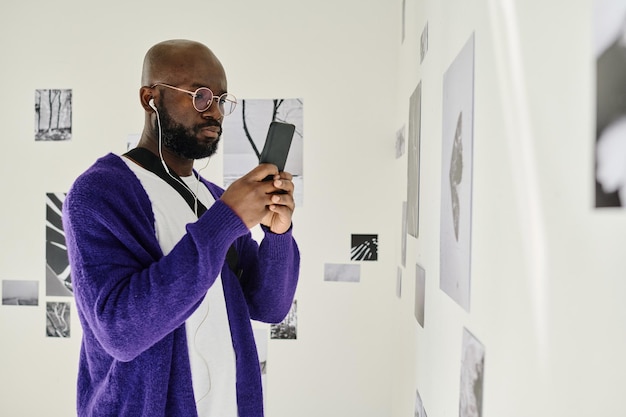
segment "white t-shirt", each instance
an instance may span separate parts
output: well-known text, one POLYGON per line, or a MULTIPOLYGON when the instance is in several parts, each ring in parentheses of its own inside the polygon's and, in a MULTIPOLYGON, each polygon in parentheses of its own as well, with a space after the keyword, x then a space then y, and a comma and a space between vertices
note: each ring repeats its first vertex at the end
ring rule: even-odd
MULTIPOLYGON (((237 417, 235 349, 233 349, 221 278, 221 274, 210 288, 201 304, 185 323, 194 394, 199 417, 237 417)), ((196 215, 176 190, 155 174, 143 168, 127 158, 122 158, 136 175, 150 198, 155 218, 156 235, 164 255, 168 254, 186 232, 185 226, 197 220, 196 215)), ((208 188, 193 176, 180 178, 208 209, 215 201, 208 188)))

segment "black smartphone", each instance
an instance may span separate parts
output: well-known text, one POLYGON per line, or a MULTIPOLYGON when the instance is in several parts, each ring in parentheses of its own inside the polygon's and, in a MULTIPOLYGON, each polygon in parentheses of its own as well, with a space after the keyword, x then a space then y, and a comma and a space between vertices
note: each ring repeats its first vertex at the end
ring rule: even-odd
POLYGON ((278 167, 279 172, 284 171, 285 166, 295 129, 295 125, 287 123, 273 121, 270 125, 264 147, 261 153, 259 163, 272 163, 278 167))

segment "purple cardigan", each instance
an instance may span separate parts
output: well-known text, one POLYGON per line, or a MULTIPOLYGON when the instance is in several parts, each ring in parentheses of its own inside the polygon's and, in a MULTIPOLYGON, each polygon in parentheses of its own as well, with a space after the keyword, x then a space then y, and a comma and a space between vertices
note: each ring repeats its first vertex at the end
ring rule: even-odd
POLYGON ((228 316, 236 358, 236 388, 239 417, 262 417, 263 413, 260 370, 250 319, 273 323, 280 322, 289 311, 297 284, 300 258, 298 249, 290 231, 280 236, 265 230, 264 240, 258 246, 240 218, 219 199, 223 189, 203 180, 217 200, 198 221, 187 226, 187 232, 167 256, 163 255, 155 234, 155 222, 150 200, 137 178, 119 156, 111 154, 101 158, 75 181, 63 205, 63 218, 77 309, 83 330, 78 379, 77 406, 79 416, 168 416, 197 416, 192 386, 184 322, 198 306, 209 288, 221 272, 228 316), (234 241, 244 273, 239 280, 225 262, 226 251, 234 241))

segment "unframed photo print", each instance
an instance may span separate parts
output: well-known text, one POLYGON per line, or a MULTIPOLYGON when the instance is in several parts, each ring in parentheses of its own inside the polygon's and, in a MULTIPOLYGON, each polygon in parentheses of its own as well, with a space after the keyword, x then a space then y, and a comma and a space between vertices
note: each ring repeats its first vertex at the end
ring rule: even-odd
POLYGON ((459 411, 459 417, 481 417, 482 413, 484 374, 484 364, 485 348, 474 335, 465 328, 463 330, 461 368, 459 411))
POLYGON ((419 324, 422 328, 424 327, 425 309, 425 270, 418 264, 416 264, 416 274, 415 297, 415 316, 419 324))
POLYGON ((46 335, 49 337, 70 338, 70 302, 46 302, 46 335))
POLYGON ((274 121, 289 123, 296 126, 285 168, 285 170, 293 175, 293 182, 295 187, 294 198, 297 206, 303 206, 303 188, 304 184, 303 169, 303 100, 298 98, 291 99, 238 99, 238 103, 234 113, 224 118, 222 125, 223 131, 221 143, 224 151, 224 187, 228 187, 232 182, 247 173, 258 165, 261 152, 265 143, 270 123, 274 121))
POLYGON ((73 291, 71 279, 71 273, 62 221, 62 205, 65 199, 66 193, 46 193, 46 296, 73 296, 73 291))
POLYGON ((31 280, 2 280, 2 305, 25 306, 37 306, 39 299, 39 282, 31 280))
POLYGON ((441 209, 440 224, 440 288, 469 313, 470 305, 472 196, 474 77, 474 37, 473 33, 444 75, 443 90, 442 143, 441 209))
POLYGON ((596 121, 595 144, 595 207, 626 207, 626 102, 623 98, 626 87, 626 3, 622 0, 595 0, 593 4, 594 8, 593 20, 594 40, 594 50, 596 62, 596 121))
POLYGON ((326 263, 324 266, 324 281, 339 282, 360 282, 360 264, 340 264, 326 263))
POLYGON ((350 259, 353 261, 378 261, 378 235, 374 234, 351 234, 351 255, 350 259))
POLYGON ((290 339, 294 340, 297 339, 297 300, 294 300, 290 309, 287 315, 284 320, 280 323, 271 325, 270 328, 271 329, 270 336, 271 339, 290 339))
POLYGON ((39 89, 35 91, 35 141, 63 141, 70 140, 72 136, 72 89, 39 89))
POLYGON ((422 83, 420 81, 410 97, 409 110, 408 142, 407 181, 407 228, 408 234, 416 238, 419 236, 419 185, 420 163, 421 108, 421 95, 422 83))

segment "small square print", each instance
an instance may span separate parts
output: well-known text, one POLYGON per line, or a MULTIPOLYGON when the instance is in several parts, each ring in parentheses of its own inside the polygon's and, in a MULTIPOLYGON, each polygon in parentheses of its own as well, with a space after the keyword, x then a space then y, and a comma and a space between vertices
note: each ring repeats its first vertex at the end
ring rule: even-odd
POLYGON ((378 261, 378 234, 352 234, 351 239, 351 261, 378 261))
POLYGON ((49 337, 70 338, 70 302, 46 302, 46 335, 49 337))

